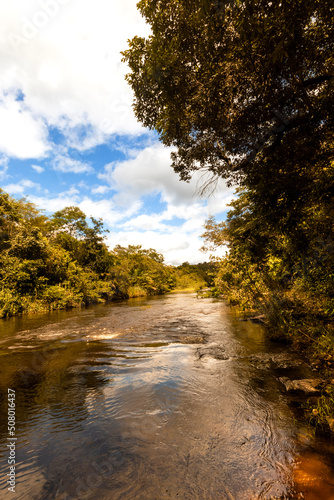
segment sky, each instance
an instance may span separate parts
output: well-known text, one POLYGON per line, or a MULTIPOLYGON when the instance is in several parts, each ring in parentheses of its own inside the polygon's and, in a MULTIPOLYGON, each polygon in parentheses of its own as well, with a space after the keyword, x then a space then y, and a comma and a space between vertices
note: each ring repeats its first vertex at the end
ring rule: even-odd
POLYGON ((189 183, 182 182, 171 167, 170 150, 160 143, 157 134, 144 128, 136 119, 132 110, 133 95, 124 78, 129 68, 121 60, 121 51, 127 49, 127 40, 135 36, 149 36, 149 30, 136 8, 136 0, 2 0, 0 4, 0 186, 14 198, 25 197, 49 214, 68 206, 76 205, 89 216, 102 218, 108 231, 106 242, 111 249, 117 245, 141 245, 145 248, 153 248, 164 255, 166 263, 176 265, 186 261, 195 263, 209 260, 209 255, 199 251, 204 241, 200 238, 206 218, 213 214, 219 222, 224 219, 234 193, 221 180, 212 196, 200 196, 200 189, 205 180, 198 172, 189 183))

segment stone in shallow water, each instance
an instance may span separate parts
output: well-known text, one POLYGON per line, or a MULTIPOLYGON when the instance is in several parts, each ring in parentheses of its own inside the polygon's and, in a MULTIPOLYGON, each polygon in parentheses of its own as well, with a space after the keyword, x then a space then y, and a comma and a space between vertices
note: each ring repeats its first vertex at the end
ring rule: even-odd
POLYGON ((326 420, 328 425, 331 432, 334 433, 334 418, 328 417, 326 417, 326 420))
POLYGON ((257 316, 248 318, 248 320, 254 323, 262 324, 266 323, 265 319, 265 315, 259 315, 257 316))
POLYGON ((206 341, 204 337, 198 336, 188 336, 183 339, 182 338, 182 343, 191 344, 202 344, 206 343, 206 341))
POLYGON ((200 348, 197 351, 197 355, 200 359, 204 357, 210 357, 219 360, 228 360, 229 356, 225 354, 225 350, 223 347, 217 346, 212 346, 214 347, 200 348))
POLYGON ((279 377, 279 381, 284 385, 287 392, 298 392, 303 393, 307 395, 316 395, 321 393, 320 389, 317 387, 323 382, 319 379, 311 379, 291 380, 286 377, 279 377))
POLYGON ((305 362, 289 355, 285 353, 271 354, 261 353, 259 354, 252 355, 248 357, 248 358, 252 365, 260 369, 267 369, 282 370, 300 368, 307 367, 305 362))

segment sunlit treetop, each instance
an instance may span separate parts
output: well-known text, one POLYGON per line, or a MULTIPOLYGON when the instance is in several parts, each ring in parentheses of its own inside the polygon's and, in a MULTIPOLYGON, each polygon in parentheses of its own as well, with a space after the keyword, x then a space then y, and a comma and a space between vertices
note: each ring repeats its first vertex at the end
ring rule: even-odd
POLYGON ((193 172, 199 169, 207 170, 215 176, 237 181, 253 169, 263 168, 263 158, 270 157, 273 153, 288 154, 290 148, 300 147, 299 138, 312 135, 315 149, 328 142, 328 132, 333 126, 333 81, 334 5, 330 0, 286 0, 275 2, 249 0, 229 2, 214 0, 141 0, 137 6, 151 28, 151 35, 147 38, 133 37, 123 55, 130 69, 126 78, 134 92, 134 108, 137 118, 146 126, 157 131, 162 142, 167 146, 176 146, 176 152, 172 154, 172 166, 183 180, 189 180, 193 172))

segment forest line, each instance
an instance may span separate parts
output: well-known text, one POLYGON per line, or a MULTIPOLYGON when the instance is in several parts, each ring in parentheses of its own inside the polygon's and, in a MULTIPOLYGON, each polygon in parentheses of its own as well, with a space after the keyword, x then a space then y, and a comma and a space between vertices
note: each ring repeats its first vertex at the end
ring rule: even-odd
POLYGON ((77 206, 67 207, 54 213, 49 217, 32 203, 24 199, 16 200, 4 191, 0 189, 0 317, 13 316, 22 313, 33 313, 41 311, 79 307, 119 299, 160 294, 179 289, 196 290, 211 283, 214 264, 207 263, 192 265, 186 262, 177 267, 164 264, 164 256, 153 249, 144 249, 139 245, 117 246, 111 251, 104 241, 106 231, 103 226, 103 222, 92 217, 88 222, 86 216, 77 206))

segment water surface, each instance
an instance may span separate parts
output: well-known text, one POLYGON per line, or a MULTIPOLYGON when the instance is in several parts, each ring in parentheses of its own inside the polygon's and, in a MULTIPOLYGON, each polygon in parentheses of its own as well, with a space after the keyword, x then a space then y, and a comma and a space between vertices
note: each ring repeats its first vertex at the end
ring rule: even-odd
MULTIPOLYGON (((262 326, 240 321, 224 303, 211 299, 198 299, 192 294, 171 294, 150 299, 136 299, 88 309, 11 319, 1 322, 0 344, 2 415, 6 414, 5 400, 8 387, 16 390, 17 444, 18 471, 15 496, 6 492, 7 456, 6 418, 1 419, 0 459, 0 486, 3 498, 47 500, 93 499, 97 500, 138 499, 241 500, 283 498, 334 499, 334 480, 330 444, 322 451, 298 416, 277 378, 280 374, 272 368, 272 359, 285 357, 284 347, 267 341, 262 326)), ((295 357, 289 354, 290 363, 295 357)))

